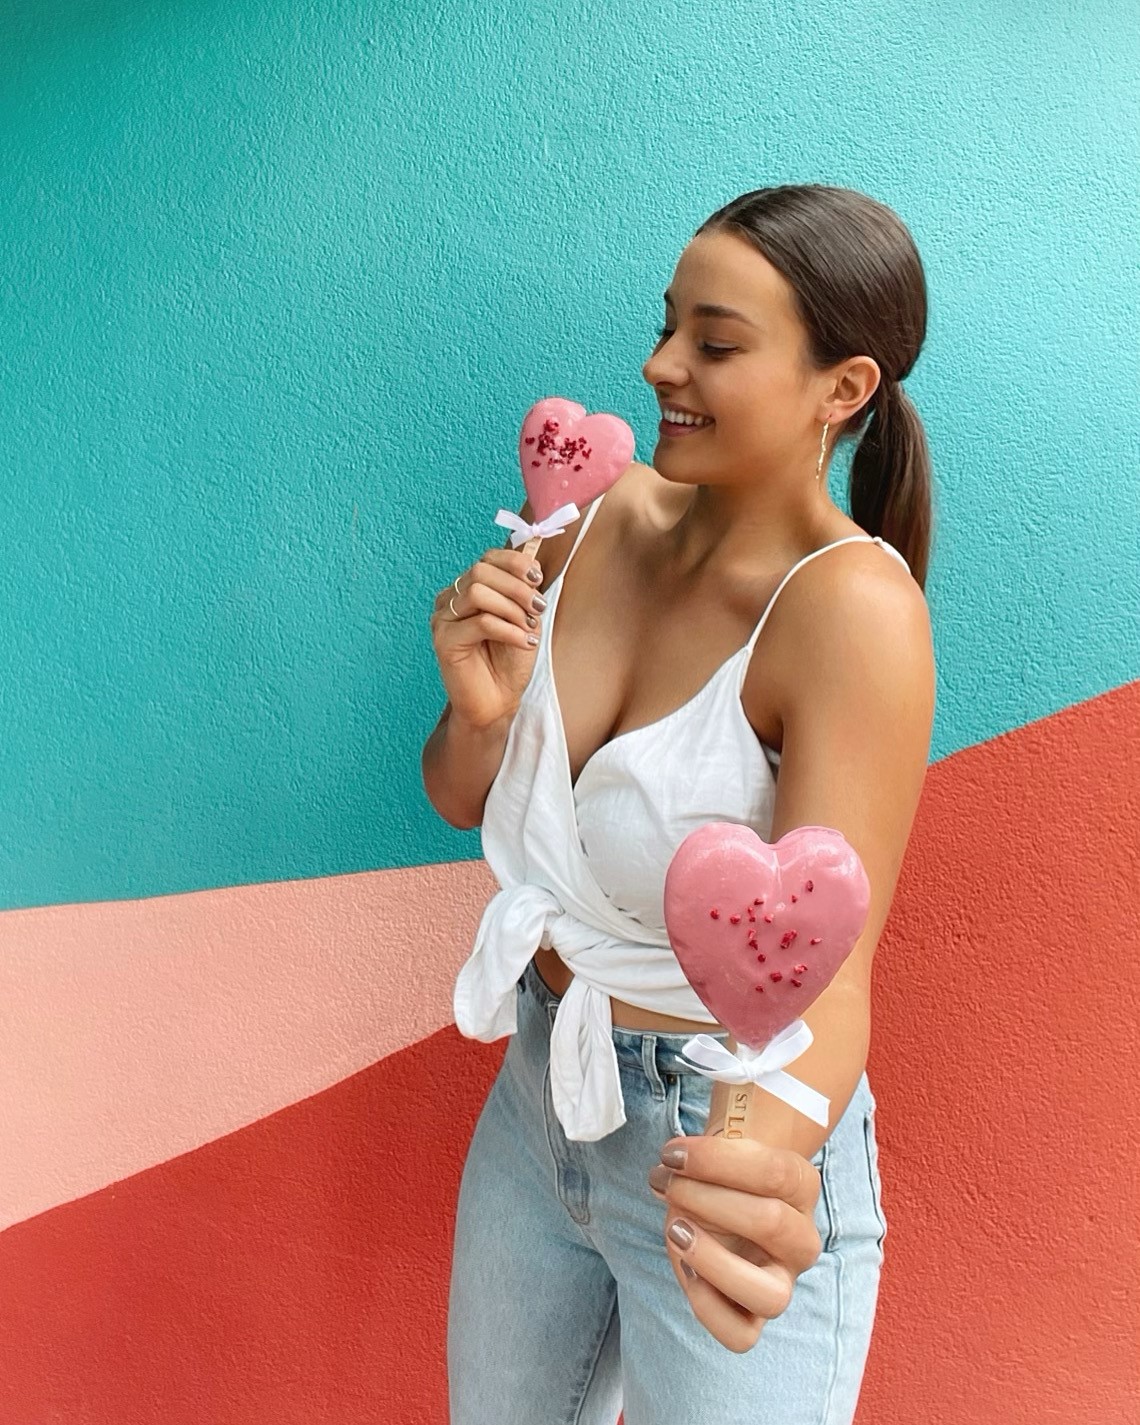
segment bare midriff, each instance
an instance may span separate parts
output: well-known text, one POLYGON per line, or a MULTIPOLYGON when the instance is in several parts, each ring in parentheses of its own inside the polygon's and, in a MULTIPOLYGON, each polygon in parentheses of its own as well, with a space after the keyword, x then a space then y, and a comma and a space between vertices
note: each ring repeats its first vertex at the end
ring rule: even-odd
MULTIPOLYGON (((719 1025, 656 1014, 610 996, 612 1022, 615 1027, 637 1030, 658 1031, 662 1033, 716 1033, 721 1029, 719 1025)), ((533 957, 537 972, 550 990, 559 997, 564 995, 573 978, 573 972, 553 949, 539 948, 533 957)))

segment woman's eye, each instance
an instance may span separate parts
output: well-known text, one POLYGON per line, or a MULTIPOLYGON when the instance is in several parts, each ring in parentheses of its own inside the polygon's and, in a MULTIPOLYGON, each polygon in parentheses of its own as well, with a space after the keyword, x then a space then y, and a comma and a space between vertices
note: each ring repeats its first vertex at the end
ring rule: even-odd
MULTIPOLYGON (((700 343, 700 349, 707 355, 714 358, 723 357, 735 352, 738 348, 730 346, 726 347, 713 345, 708 343, 700 343)), ((675 329, 671 329, 667 327, 661 327, 658 332, 656 346, 660 344, 675 333, 675 329)))

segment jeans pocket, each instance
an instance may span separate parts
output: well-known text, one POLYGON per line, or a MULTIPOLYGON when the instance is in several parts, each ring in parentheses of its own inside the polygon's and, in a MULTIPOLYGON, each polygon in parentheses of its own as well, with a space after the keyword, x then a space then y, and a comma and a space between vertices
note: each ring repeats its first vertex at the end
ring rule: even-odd
POLYGON ((713 1081, 702 1074, 664 1074, 666 1091, 665 1108, 667 1124, 671 1136, 697 1136, 706 1133, 711 1102, 713 1081))
POLYGON ((882 1204, 882 1186, 878 1163, 878 1151, 875 1127, 875 1106, 873 1105, 864 1112, 863 1123, 867 1170, 870 1184, 873 1209, 878 1226, 877 1246, 881 1249, 888 1229, 882 1204))
POLYGON ((837 1165, 834 1158, 834 1146, 828 1139, 810 1160, 816 1166, 820 1177, 820 1190, 814 1214, 815 1224, 821 1240, 821 1254, 833 1251, 837 1244, 839 1233, 839 1223, 836 1207, 838 1184, 836 1180, 837 1165))

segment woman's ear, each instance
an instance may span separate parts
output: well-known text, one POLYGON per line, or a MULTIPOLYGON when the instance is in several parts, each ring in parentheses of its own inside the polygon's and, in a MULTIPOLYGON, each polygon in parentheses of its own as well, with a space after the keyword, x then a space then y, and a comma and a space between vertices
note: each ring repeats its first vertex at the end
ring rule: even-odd
POLYGON ((826 402, 826 414, 820 419, 829 419, 834 424, 840 424, 858 412, 874 395, 881 381, 881 371, 878 365, 871 357, 858 356, 850 359, 837 371, 831 393, 826 402))

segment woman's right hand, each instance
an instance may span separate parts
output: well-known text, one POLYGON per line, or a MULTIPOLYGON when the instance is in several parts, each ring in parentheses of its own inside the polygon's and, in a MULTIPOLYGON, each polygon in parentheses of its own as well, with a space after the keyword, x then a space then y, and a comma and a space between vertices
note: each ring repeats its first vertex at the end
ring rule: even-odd
POLYGON ((522 550, 491 548, 455 582, 437 594, 431 620, 433 644, 452 712, 474 727, 488 727, 503 718, 514 715, 533 671, 541 627, 540 616, 546 602, 537 591, 544 575, 540 565, 522 550))

